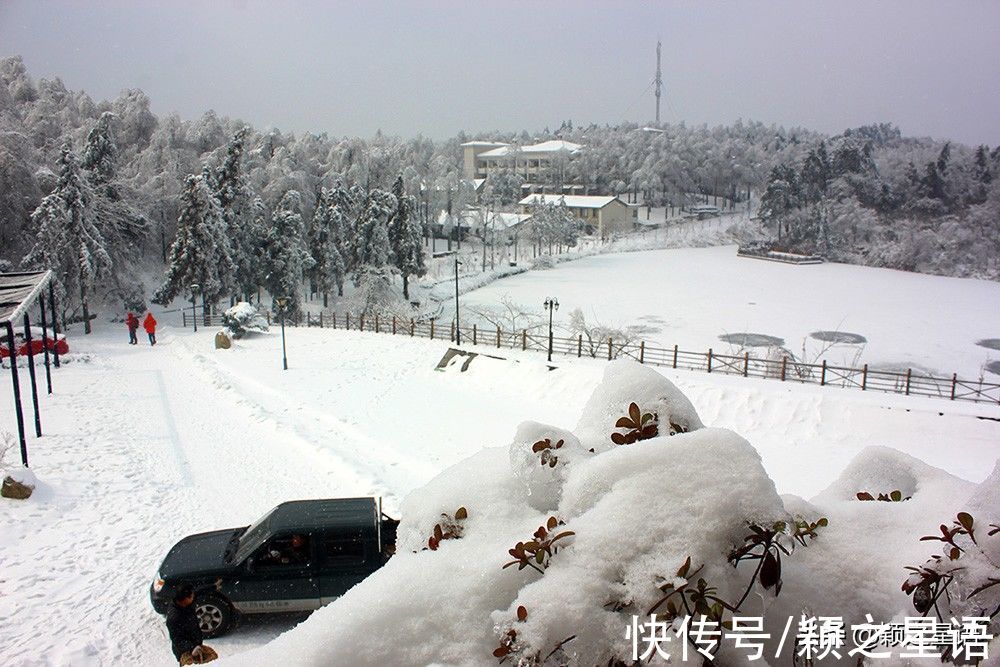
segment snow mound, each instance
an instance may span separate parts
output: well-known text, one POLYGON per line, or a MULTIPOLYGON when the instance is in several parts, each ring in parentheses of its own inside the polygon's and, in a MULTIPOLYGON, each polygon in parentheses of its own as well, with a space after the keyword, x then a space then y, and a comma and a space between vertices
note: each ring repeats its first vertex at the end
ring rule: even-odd
POLYGON ((725 429, 703 429, 696 432, 661 437, 613 449, 569 468, 559 516, 575 534, 571 545, 557 553, 543 576, 535 576, 508 607, 492 615, 496 625, 514 619, 518 605, 528 609, 528 619, 515 627, 528 655, 539 651, 543 656, 567 636, 577 636, 565 651, 602 664, 610 657, 608 650, 623 658, 630 655, 631 645, 623 633, 633 613, 643 615, 662 595, 656 583, 671 579, 689 556, 694 566, 706 565, 700 574, 718 588, 723 598, 738 599, 740 583, 748 574, 734 569, 725 560, 730 549, 743 541, 749 520, 765 526, 786 518, 783 504, 755 449, 741 437, 725 429))
POLYGON ((523 484, 527 494, 527 502, 538 511, 553 511, 558 507, 567 470, 573 464, 593 456, 591 452, 583 448, 576 436, 568 431, 536 422, 524 422, 518 428, 509 450, 510 462, 514 474, 523 484))
MULTIPOLYGON (((856 493, 867 492, 877 497, 880 493, 888 494, 896 490, 900 491, 903 498, 915 497, 922 493, 936 491, 951 492, 948 482, 957 478, 942 470, 929 465, 907 454, 891 448, 879 446, 869 446, 858 453, 834 483, 813 500, 820 503, 842 500, 856 501, 856 493)), ((941 498, 944 505, 953 499, 941 498)))
POLYGON ((606 366, 602 380, 584 407, 582 416, 575 431, 584 447, 599 452, 609 450, 613 445, 609 436, 615 429, 616 420, 628 413, 630 403, 635 402, 643 413, 657 413, 662 434, 670 430, 672 424, 676 424, 684 431, 693 431, 704 427, 691 401, 671 382, 656 370, 630 360, 615 360, 606 366))
POLYGON ((990 476, 979 485, 966 503, 966 509, 975 516, 977 520, 985 524, 990 523, 1000 524, 1000 459, 998 459, 990 476))

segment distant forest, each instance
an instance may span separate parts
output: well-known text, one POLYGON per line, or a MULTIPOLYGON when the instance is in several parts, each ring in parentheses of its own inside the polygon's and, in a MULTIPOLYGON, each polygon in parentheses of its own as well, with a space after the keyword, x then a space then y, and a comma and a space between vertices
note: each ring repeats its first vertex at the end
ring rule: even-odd
MULTIPOLYGON (((606 194, 637 193, 653 205, 680 204, 685 193, 715 194, 738 200, 749 196, 759 212, 759 224, 741 240, 792 251, 819 252, 832 260, 954 276, 1000 279, 1000 149, 903 135, 890 123, 860 127, 836 136, 742 120, 727 126, 663 125, 657 133, 637 124, 575 126, 570 120, 538 132, 464 132, 445 140, 377 135, 364 138, 254 130, 249 124, 208 111, 196 121, 154 115, 144 92, 126 89, 116 100, 95 102, 83 91, 69 91, 59 79, 33 81, 19 56, 0 60, 0 265, 6 269, 45 265, 44 245, 59 234, 51 222, 67 215, 101 238, 99 259, 89 258, 104 292, 126 292, 138 270, 162 265, 175 240, 185 204, 199 195, 188 177, 205 176, 207 186, 228 168, 226 160, 238 160, 240 195, 248 200, 246 219, 229 220, 231 225, 273 225, 276 216, 300 221, 307 241, 311 224, 326 215, 331 193, 347 191, 362 199, 374 192, 391 193, 378 203, 389 220, 405 196, 413 218, 423 225, 443 211, 456 211, 473 202, 476 195, 462 179, 462 143, 476 138, 527 144, 558 137, 585 145, 582 153, 566 164, 565 181, 585 185, 588 192, 606 194), (64 195, 57 207, 49 194, 74 191, 75 205, 64 195)), ((497 183, 494 203, 511 206, 518 189, 497 183)), ((59 275, 64 292, 73 279, 59 275)), ((209 190, 224 198, 217 182, 209 190)), ((305 256, 302 271, 312 265, 305 256)))

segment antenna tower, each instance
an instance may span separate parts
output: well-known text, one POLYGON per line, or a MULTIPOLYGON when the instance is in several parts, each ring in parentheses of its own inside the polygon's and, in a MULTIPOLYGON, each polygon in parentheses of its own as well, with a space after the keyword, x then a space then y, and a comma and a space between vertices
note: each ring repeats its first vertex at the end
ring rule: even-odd
POLYGON ((660 122, 660 107, 662 83, 661 62, 661 42, 658 40, 656 52, 657 60, 656 67, 655 86, 656 108, 656 125, 659 126, 660 122))

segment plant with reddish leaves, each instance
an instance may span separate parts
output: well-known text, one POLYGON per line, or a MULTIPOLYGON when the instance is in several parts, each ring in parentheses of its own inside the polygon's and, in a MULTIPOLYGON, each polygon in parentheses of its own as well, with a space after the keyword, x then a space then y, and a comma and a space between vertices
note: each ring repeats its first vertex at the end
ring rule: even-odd
POLYGON ((461 538, 464 530, 463 526, 460 522, 468 518, 468 513, 465 507, 461 507, 455 512, 454 517, 446 513, 441 513, 442 520, 433 527, 433 534, 429 537, 426 548, 436 552, 441 541, 448 539, 457 539, 461 538))
POLYGON ((549 566, 552 556, 556 554, 559 548, 555 543, 576 534, 572 531, 554 532, 557 527, 565 524, 554 517, 550 517, 545 525, 538 528, 533 535, 533 539, 526 542, 518 542, 508 553, 515 559, 503 565, 504 569, 513 565, 518 565, 518 571, 530 566, 541 574, 549 566))
POLYGON ((564 439, 559 439, 554 445, 549 437, 534 443, 532 447, 533 452, 540 455, 540 461, 542 466, 547 466, 554 469, 558 462, 558 457, 555 452, 563 447, 564 443, 564 439))
POLYGON ((877 497, 866 491, 856 493, 856 498, 860 501, 871 501, 894 502, 900 502, 910 500, 910 496, 903 498, 901 490, 894 490, 888 494, 879 493, 877 497))
POLYGON ((656 413, 642 413, 637 403, 633 402, 629 406, 627 415, 619 418, 615 424, 615 429, 628 429, 623 433, 615 431, 611 435, 611 441, 618 445, 632 444, 638 441, 652 438, 658 436, 658 417, 656 413))
MULTIPOLYGON (((493 656, 499 659, 499 663, 503 663, 507 660, 516 656, 518 667, 537 667, 547 664, 562 648, 566 644, 575 639, 575 634, 561 641, 543 658, 540 651, 525 656, 526 647, 517 641, 517 631, 511 626, 502 634, 499 645, 493 652, 493 656)), ((525 622, 528 616, 527 609, 522 605, 517 608, 517 622, 521 623, 525 622)), ((557 664, 565 664, 564 660, 559 660, 557 664)))
MULTIPOLYGON (((923 536, 919 540, 942 542, 943 554, 933 554, 922 566, 904 568, 911 573, 901 586, 901 590, 911 597, 914 608, 925 617, 932 609, 941 621, 952 616, 986 616, 994 618, 1000 615, 1000 564, 993 561, 987 550, 980 543, 982 532, 978 536, 974 517, 967 512, 959 512, 951 526, 940 524, 940 534, 923 536), (948 588, 960 581, 959 594, 953 594, 948 588), (943 611, 941 603, 948 603, 943 611)), ((1000 525, 989 524, 985 530, 987 539, 1000 534, 1000 525)), ((943 658, 951 658, 947 651, 943 658)))

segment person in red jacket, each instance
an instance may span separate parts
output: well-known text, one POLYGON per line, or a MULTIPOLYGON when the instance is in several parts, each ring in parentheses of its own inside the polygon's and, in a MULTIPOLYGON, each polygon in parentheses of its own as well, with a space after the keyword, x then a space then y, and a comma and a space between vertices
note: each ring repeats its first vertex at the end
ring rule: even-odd
POLYGON ((129 344, 133 345, 137 344, 137 330, 140 324, 139 320, 133 312, 129 312, 127 315, 126 323, 129 333, 129 344))
POLYGON ((143 322, 143 326, 148 335, 151 345, 155 345, 156 341, 155 332, 157 323, 151 312, 146 315, 143 322))

